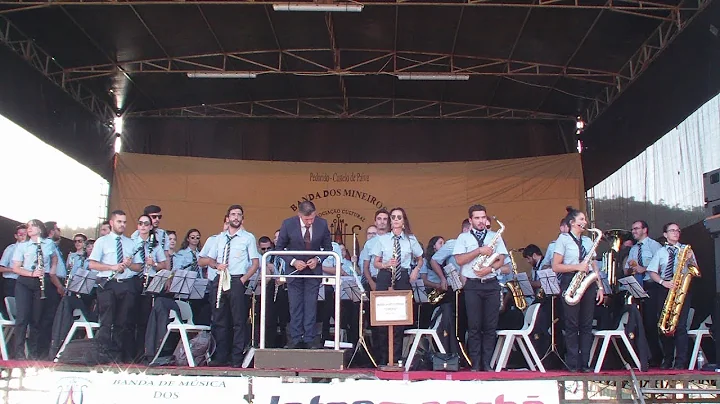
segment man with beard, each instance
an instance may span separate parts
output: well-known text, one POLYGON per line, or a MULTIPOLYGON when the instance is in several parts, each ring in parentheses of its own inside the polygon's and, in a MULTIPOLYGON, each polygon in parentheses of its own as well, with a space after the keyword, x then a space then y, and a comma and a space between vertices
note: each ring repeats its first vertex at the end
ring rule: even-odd
POLYGON ((245 288, 248 281, 259 267, 259 254, 254 235, 241 228, 244 214, 243 208, 239 205, 233 205, 228 208, 228 230, 218 235, 214 249, 209 252, 203 263, 207 262, 209 266, 217 271, 218 275, 210 285, 210 301, 212 309, 212 334, 216 341, 216 351, 210 366, 224 366, 229 364, 234 367, 241 367, 244 357, 243 353, 245 345, 248 310, 245 298, 245 288))

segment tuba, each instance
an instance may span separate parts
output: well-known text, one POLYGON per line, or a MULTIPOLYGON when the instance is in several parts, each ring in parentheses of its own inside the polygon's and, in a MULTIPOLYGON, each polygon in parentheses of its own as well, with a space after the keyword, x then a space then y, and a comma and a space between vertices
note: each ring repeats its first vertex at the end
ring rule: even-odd
POLYGON ((513 273, 513 279, 509 281, 505 285, 512 294, 515 305, 519 310, 524 311, 527 309, 527 302, 519 284, 517 280, 517 266, 511 250, 509 253, 509 259, 510 257, 513 273))
MULTIPOLYGON (((568 305, 576 305, 579 303, 588 287, 593 283, 597 283, 599 280, 598 274, 590 268, 589 271, 576 272, 568 288, 563 294, 564 299, 568 305)), ((603 234, 602 231, 596 228, 591 228, 587 231, 595 233, 596 237, 591 249, 587 253, 582 263, 584 266, 588 267, 591 265, 591 261, 600 242, 603 234)))
POLYGON ((701 277, 699 269, 690 245, 683 245, 679 250, 674 270, 675 272, 672 281, 677 285, 676 288, 669 291, 663 306, 658 324, 658 326, 663 335, 668 336, 673 336, 675 332, 690 284, 693 277, 701 277), (687 272, 682 270, 687 266, 687 272))
POLYGON ((488 256, 484 255, 480 255, 476 257, 471 266, 472 270, 476 273, 483 267, 488 267, 494 263, 497 259, 499 255, 495 250, 495 247, 499 239, 505 228, 504 224, 495 217, 492 218, 499 224, 500 228, 493 237, 488 245, 490 247, 493 249, 493 253, 488 256))

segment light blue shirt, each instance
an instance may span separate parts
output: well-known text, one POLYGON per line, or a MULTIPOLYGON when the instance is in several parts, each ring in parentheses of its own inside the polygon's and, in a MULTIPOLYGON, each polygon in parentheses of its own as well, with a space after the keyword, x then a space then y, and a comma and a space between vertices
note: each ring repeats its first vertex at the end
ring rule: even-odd
POLYGON ((549 243, 549 244, 546 250, 546 252, 540 264, 540 268, 538 269, 547 269, 552 267, 552 262, 554 254, 556 241, 554 240, 549 243))
POLYGON ((509 253, 505 258, 503 265, 507 265, 511 268, 511 272, 507 273, 501 273, 503 272, 498 273, 497 277, 499 282, 505 284, 509 281, 514 280, 514 274, 512 271, 512 262, 509 253))
POLYGON ((140 251, 143 247, 146 258, 152 258, 157 263, 161 263, 166 261, 166 257, 164 251, 161 247, 159 237, 157 240, 157 244, 152 249, 152 254, 150 251, 150 245, 149 240, 142 240, 139 235, 131 239, 134 241, 134 250, 138 251, 136 256, 143 265, 143 270, 142 274, 145 274, 146 270, 149 276, 154 277, 157 272, 156 267, 149 267, 144 265, 140 251))
MULTIPOLYGON (((139 250, 135 249, 135 242, 130 238, 112 232, 97 239, 94 245, 93 251, 88 259, 94 261, 107 265, 114 265, 118 264, 117 257, 117 238, 120 237, 123 257, 131 257, 133 263, 143 264, 138 252, 139 250)), ((138 274, 127 267, 123 272, 116 275, 114 279, 123 280, 131 278, 138 274)), ((114 271, 98 271, 97 278, 106 278, 112 275, 114 271)))
MULTIPOLYGON (((662 245, 649 237, 646 237, 643 241, 636 244, 630 249, 627 260, 625 264, 625 269, 630 270, 629 262, 633 260, 639 263, 640 261, 638 255, 640 249, 639 245, 642 244, 642 262, 646 268, 648 266, 656 252, 662 248, 662 245)), ((647 272, 643 274, 636 274, 636 279, 639 281, 647 281, 651 279, 647 272)))
MULTIPOLYGON (((166 231, 160 228, 156 228, 158 229, 154 229, 157 239, 163 251, 167 251, 170 249, 169 240, 169 236, 166 231)), ((139 230, 136 230, 131 236, 132 239, 136 239, 139 235, 139 230)))
POLYGON ((369 261, 369 271, 372 277, 377 277, 378 272, 379 268, 375 266, 374 257, 373 252, 378 240, 383 235, 376 235, 376 236, 366 241, 366 242, 362 251, 359 259, 361 268, 364 268, 364 261, 369 261))
POLYGON ((424 274, 427 276, 427 281, 438 284, 441 282, 440 279, 433 269, 430 266, 429 261, 425 260, 419 272, 421 276, 424 274))
POLYGON ((68 262, 70 265, 70 277, 74 276, 77 271, 81 268, 87 269, 87 257, 75 252, 69 254, 68 258, 68 262))
POLYGON ((184 249, 177 251, 172 257, 174 270, 195 270, 200 273, 202 272, 198 266, 197 268, 197 260, 199 253, 198 251, 192 251, 189 247, 184 249), (193 267, 193 263, 194 265, 196 268, 193 267))
POLYGON ((259 259, 260 257, 254 235, 244 230, 240 229, 235 235, 235 237, 229 236, 229 232, 224 232, 219 235, 216 240, 216 247, 208 253, 208 258, 212 258, 219 264, 225 263, 225 258, 224 253, 225 247, 228 241, 228 236, 232 238, 227 259, 229 265, 228 269, 230 276, 240 276, 246 274, 250 266, 253 259, 259 259))
POLYGON ((669 249, 677 247, 676 252, 675 267, 677 264, 679 250, 677 249, 685 245, 678 243, 674 247, 669 245, 663 246, 658 250, 652 258, 647 267, 647 272, 654 272, 659 274, 662 280, 671 280, 675 273, 675 268, 673 268, 672 275, 668 277, 665 277, 665 271, 667 267, 669 258, 669 249))
MULTIPOLYGON (((480 247, 477 240, 472 232, 461 233, 458 237, 453 248, 453 255, 455 256, 472 251, 480 247)), ((475 258, 461 267, 461 274, 467 278, 478 279, 479 278, 472 269, 475 258)), ((508 254, 505 244, 501 236, 499 236, 493 252, 504 255, 508 254)), ((490 230, 486 230, 487 232, 483 240, 483 246, 488 246, 496 235, 496 232, 490 230)), ((482 279, 488 279, 496 276, 491 273, 482 279)))
MULTIPOLYGON (((13 262, 21 262, 22 267, 27 270, 35 270, 38 263, 37 244, 31 241, 27 241, 17 245, 13 253, 13 262)), ((51 270, 51 256, 57 256, 55 243, 50 239, 45 239, 39 238, 38 240, 41 246, 43 258, 44 273, 49 274, 51 270)))
MULTIPOLYGON (((217 239, 222 233, 210 236, 205 242, 202 249, 198 255, 198 258, 209 258, 211 252, 215 251, 217 247, 217 239)), ((207 277, 210 281, 214 280, 217 275, 217 271, 213 268, 209 267, 207 269, 207 277)))
MULTIPOLYGON (((423 252, 422 248, 414 235, 407 236, 403 231, 400 236, 399 240, 401 253, 399 267, 409 269, 413 258, 422 256, 423 252)), ((376 236, 377 241, 373 248, 371 255, 375 257, 381 257, 383 262, 387 262, 392 258, 394 246, 394 234, 390 232, 380 236, 376 236)))
MULTIPOLYGON (((571 235, 563 233, 559 236, 555 243, 554 254, 560 255, 563 257, 562 264, 571 265, 579 264, 581 262, 580 257, 580 250, 571 235)), ((581 236, 581 242, 587 254, 592 248, 593 242, 588 236, 581 236)))
MULTIPOLYGON (((352 275, 353 270, 353 266, 352 261, 346 259, 342 257, 342 253, 340 245, 335 242, 332 242, 333 251, 338 254, 341 258, 341 270, 344 272, 340 275, 352 275)), ((328 256, 325 260, 322 265, 324 267, 331 268, 335 268, 335 256, 328 256)))
MULTIPOLYGON (((0 259, 0 265, 9 269, 12 270, 13 266, 12 258, 16 248, 19 243, 15 243, 6 247, 0 259)), ((2 277, 9 279, 17 279, 19 275, 13 272, 4 272, 2 277)))
POLYGON ((59 248, 55 242, 55 251, 58 258, 58 261, 56 269, 56 273, 57 277, 63 279, 67 277, 67 269, 65 260, 62 254, 62 252, 59 248))

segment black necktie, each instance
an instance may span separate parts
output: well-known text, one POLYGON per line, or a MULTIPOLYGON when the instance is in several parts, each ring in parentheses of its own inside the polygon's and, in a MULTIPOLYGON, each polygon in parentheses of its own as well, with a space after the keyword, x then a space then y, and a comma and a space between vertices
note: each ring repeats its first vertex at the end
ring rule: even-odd
POLYGON ((582 262, 587 254, 587 252, 581 240, 582 240, 582 235, 580 238, 576 238, 571 232, 569 232, 570 236, 571 236, 578 247, 579 253, 579 261, 582 262))
POLYGON ((643 243, 641 242, 639 243, 638 244, 638 259, 637 261, 638 265, 644 267, 643 259, 642 255, 642 251, 643 243))
POLYGON ((121 238, 120 236, 117 236, 116 241, 116 252, 117 264, 119 264, 123 262, 123 249, 122 245, 121 238))
POLYGON ((669 258, 663 276, 663 280, 670 280, 672 277, 675 264, 675 260, 677 252, 675 246, 669 246, 668 249, 669 258))
MULTIPOLYGON (((396 264, 396 269, 400 268, 401 252, 400 240, 400 236, 393 236, 393 256, 398 262, 397 266, 396 264)), ((396 270, 395 273, 395 279, 396 281, 400 279, 400 271, 396 270)))
POLYGON ((478 246, 478 247, 482 247, 484 242, 484 239, 486 235, 486 231, 484 230, 480 231, 476 230, 473 230, 472 233, 476 240, 477 240, 478 246))
POLYGON ((223 259, 223 263, 225 264, 229 264, 230 246, 232 240, 237 235, 229 236, 231 235, 226 235, 227 239, 226 244, 224 250, 223 259))
POLYGON ((310 250, 311 248, 311 243, 310 228, 306 226, 304 226, 305 230, 304 237, 305 248, 306 250, 310 250))

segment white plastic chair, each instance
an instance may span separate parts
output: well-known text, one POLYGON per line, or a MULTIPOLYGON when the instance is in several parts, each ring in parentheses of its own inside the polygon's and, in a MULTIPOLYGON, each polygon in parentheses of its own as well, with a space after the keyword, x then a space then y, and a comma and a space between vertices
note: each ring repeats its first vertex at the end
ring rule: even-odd
POLYGON ((531 341, 530 336, 535 325, 539 311, 540 304, 537 303, 530 306, 525 312, 523 328, 518 330, 500 330, 496 331, 498 338, 491 362, 491 365, 495 364, 495 371, 498 372, 506 367, 513 346, 516 342, 530 368, 533 372, 536 368, 545 373, 545 369, 531 341))
POLYGON ((190 346, 188 332, 193 332, 210 331, 211 327, 202 325, 194 325, 191 306, 186 302, 178 300, 175 301, 180 309, 180 318, 178 318, 175 310, 170 310, 169 317, 171 321, 167 326, 167 330, 152 362, 155 362, 160 354, 171 332, 179 332, 182 344, 187 357, 189 367, 196 367, 190 346))
POLYGON ((80 328, 84 329, 87 338, 90 339, 94 338, 94 330, 99 329, 100 325, 98 322, 91 322, 87 320, 83 313, 81 309, 73 309, 73 318, 75 319, 68 333, 65 338, 63 343, 60 349, 55 357, 54 361, 57 362, 60 356, 66 347, 68 343, 72 340, 75 334, 80 328))
POLYGON ((7 344, 10 340, 14 331, 15 321, 14 319, 12 320, 5 319, 3 315, 0 312, 0 352, 3 360, 8 360, 9 358, 7 344), (6 327, 8 330, 7 334, 5 333, 6 327))
POLYGON ((632 359, 638 369, 641 367, 640 361, 627 336, 625 333, 625 327, 629 318, 629 313, 625 312, 622 317, 616 330, 593 330, 594 340, 591 348, 588 366, 590 366, 592 362, 599 341, 602 339, 603 343, 594 369, 594 373, 599 373, 602 367, 607 351, 610 342, 612 342, 618 355, 622 355, 616 341, 618 338, 622 340, 632 359))
POLYGON ((9 318, 10 321, 15 321, 17 313, 15 297, 9 296, 4 298, 5 302, 6 308, 9 318))
POLYGON ((702 351, 701 345, 702 339, 706 337, 710 337, 710 331, 709 327, 712 323, 712 319, 709 315, 703 322, 701 322, 698 328, 693 330, 689 330, 688 333, 689 336, 694 342, 693 348, 690 360, 688 369, 692 370, 696 367, 698 355, 700 351, 702 351))
MULTIPOLYGON (((405 363, 405 371, 409 371, 414 357, 418 348, 419 344, 423 337, 426 337, 435 342, 438 352, 445 354, 446 352, 437 333, 437 329, 439 326, 442 319, 442 315, 440 312, 436 317, 430 329, 411 329, 405 330, 404 335, 413 337, 413 341, 405 363)), ((439 311, 439 308, 434 309, 439 311)))

